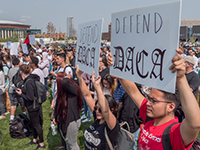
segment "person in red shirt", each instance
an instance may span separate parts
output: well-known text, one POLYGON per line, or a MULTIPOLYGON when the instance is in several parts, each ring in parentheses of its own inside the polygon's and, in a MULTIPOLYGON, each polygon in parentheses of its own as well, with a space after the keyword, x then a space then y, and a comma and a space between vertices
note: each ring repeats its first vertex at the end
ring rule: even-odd
MULTIPOLYGON (((179 103, 177 99, 175 94, 170 93, 160 90, 156 89, 152 89, 147 99, 140 93, 136 86, 134 82, 128 81, 123 79, 119 79, 123 87, 140 110, 140 117, 143 119, 144 125, 142 128, 139 139, 139 150, 154 150, 156 149, 163 150, 162 138, 163 132, 169 125, 175 122, 178 122, 178 118, 174 114, 175 110, 179 103), (148 117, 154 119, 147 122, 148 117)), ((179 53, 172 59, 172 65, 169 69, 174 73, 177 72, 177 79, 176 83, 180 96, 181 104, 185 115, 185 119, 180 123, 173 125, 170 131, 170 139, 171 145, 173 150, 185 150, 183 149, 189 150, 191 147, 199 132, 200 128, 200 115, 199 117, 200 112, 199 107, 195 98, 187 82, 185 75, 185 60, 180 56, 181 52, 180 48, 175 50, 179 53)), ((110 64, 113 64, 110 53, 108 59, 110 64)))

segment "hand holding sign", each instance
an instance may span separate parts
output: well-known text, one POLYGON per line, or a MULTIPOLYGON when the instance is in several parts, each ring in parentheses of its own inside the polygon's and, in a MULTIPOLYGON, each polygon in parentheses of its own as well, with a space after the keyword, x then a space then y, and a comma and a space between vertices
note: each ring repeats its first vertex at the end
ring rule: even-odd
POLYGON ((95 72, 95 76, 98 77, 99 67, 100 48, 101 41, 101 37, 102 29, 103 19, 100 19, 100 20, 88 22, 86 23, 80 24, 78 28, 77 49, 76 52, 76 64, 78 64, 80 69, 88 74, 91 74, 94 70, 95 72))
POLYGON ((177 70, 177 79, 178 79, 184 76, 185 74, 186 69, 185 65, 185 61, 181 55, 182 53, 181 49, 176 49, 176 51, 178 54, 173 57, 172 62, 173 63, 170 67, 169 69, 173 72, 171 73, 175 73, 177 70))
POLYGON ((35 45, 36 45, 35 36, 36 35, 29 35, 29 38, 30 44, 35 45))
POLYGON ((21 44, 23 52, 23 53, 28 54, 28 49, 27 44, 21 44))
POLYGON ((131 81, 146 85, 154 88, 161 89, 168 92, 175 92, 176 74, 172 74, 168 69, 171 64, 170 60, 176 53, 172 50, 178 48, 178 43, 180 28, 180 17, 181 1, 174 1, 176 2, 171 2, 147 7, 137 8, 112 14, 112 29, 111 33, 112 41, 111 52, 113 56, 113 65, 110 70, 111 75, 131 81))
POLYGON ((16 55, 17 57, 18 53, 18 50, 19 42, 14 42, 16 43, 11 43, 10 55, 16 55))

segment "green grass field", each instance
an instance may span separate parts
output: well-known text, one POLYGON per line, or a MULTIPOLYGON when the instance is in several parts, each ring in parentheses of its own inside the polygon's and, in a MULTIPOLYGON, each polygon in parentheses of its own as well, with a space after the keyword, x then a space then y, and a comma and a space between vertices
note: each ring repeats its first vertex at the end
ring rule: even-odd
MULTIPOLYGON (((0 130, 2 131, 2 135, 3 143, 4 144, 0 145, 0 150, 34 150, 37 146, 38 145, 30 146, 25 146, 26 143, 30 142, 30 141, 32 138, 32 136, 22 139, 15 139, 10 137, 9 130, 9 123, 10 115, 6 115, 6 118, 1 120, 0 121, 0 130)), ((47 101, 43 103, 43 120, 44 118, 43 128, 44 142, 47 150, 55 150, 55 147, 61 145, 61 142, 60 135, 58 134, 54 136, 52 134, 51 128, 50 126, 51 122, 50 118, 52 111, 50 108, 50 101, 51 97, 48 97, 47 101)), ((93 122, 87 123, 89 122, 85 123, 82 123, 78 134, 78 143, 81 150, 84 150, 84 134, 83 136, 85 129, 93 122)), ((21 113, 21 111, 20 106, 18 106, 16 111, 16 115, 20 113, 21 113)), ((200 139, 200 134, 198 136, 200 139)))
MULTIPOLYGON (((0 145, 0 150, 34 150, 37 146, 38 145, 30 146, 25 146, 26 143, 30 142, 30 141, 32 138, 32 136, 22 139, 15 139, 10 137, 9 130, 9 124, 10 114, 5 116, 7 117, 6 118, 0 120, 0 130, 2 131, 2 135, 3 143, 4 144, 0 145)), ((59 134, 58 134, 54 136, 52 134, 51 126, 50 128, 51 123, 50 116, 51 118, 52 109, 50 109, 50 101, 51 97, 48 97, 47 101, 42 104, 43 108, 43 120, 44 118, 43 128, 44 142, 47 150, 55 150, 55 147, 61 145, 61 139, 59 134)), ((84 134, 83 136, 85 129, 93 122, 82 123, 78 135, 78 143, 81 150, 84 150, 84 134)), ((22 112, 20 106, 18 106, 16 111, 16 115, 22 112)))

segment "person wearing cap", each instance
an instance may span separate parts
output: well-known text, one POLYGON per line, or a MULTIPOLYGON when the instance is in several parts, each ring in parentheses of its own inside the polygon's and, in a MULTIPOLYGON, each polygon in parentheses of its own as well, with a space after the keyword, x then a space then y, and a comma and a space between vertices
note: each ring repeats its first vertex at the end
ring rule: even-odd
POLYGON ((200 81, 199 77, 193 70, 195 63, 195 61, 193 57, 191 56, 188 56, 184 57, 186 69, 186 71, 185 75, 189 85, 196 99, 197 99, 198 90, 199 84, 200 86, 200 81))
POLYGON ((196 49, 193 47, 188 50, 188 54, 194 58, 195 63, 193 67, 194 68, 196 68, 198 65, 198 59, 195 55, 196 53, 196 49))

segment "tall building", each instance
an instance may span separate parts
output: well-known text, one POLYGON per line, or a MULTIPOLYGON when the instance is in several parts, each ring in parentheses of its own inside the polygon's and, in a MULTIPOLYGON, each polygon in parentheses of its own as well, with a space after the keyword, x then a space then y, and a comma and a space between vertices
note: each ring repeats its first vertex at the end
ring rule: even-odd
POLYGON ((69 16, 67 18, 67 37, 72 37, 73 36, 72 32, 74 28, 74 22, 73 17, 69 16))

